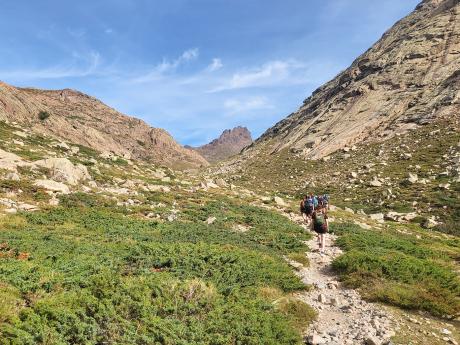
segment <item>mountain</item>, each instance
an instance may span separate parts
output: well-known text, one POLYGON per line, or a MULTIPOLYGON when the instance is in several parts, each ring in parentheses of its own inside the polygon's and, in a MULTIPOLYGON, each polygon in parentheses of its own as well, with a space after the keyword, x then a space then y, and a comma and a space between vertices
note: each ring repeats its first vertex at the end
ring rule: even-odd
POLYGON ((121 156, 145 160, 177 168, 201 167, 209 164, 197 152, 180 146, 166 130, 151 127, 141 120, 127 116, 111 108, 95 98, 71 89, 57 90, 43 90, 31 88, 19 88, 0 82, 0 120, 18 123, 39 133, 51 135, 78 144, 87 146, 99 151, 109 151, 121 156))
POLYGON ((442 117, 458 117, 460 110, 460 0, 425 0, 418 5, 414 12, 398 22, 372 47, 352 63, 350 67, 312 93, 298 110, 266 131, 254 144, 256 152, 263 145, 273 153, 286 149, 305 158, 317 159, 328 155, 337 150, 363 141, 367 142, 389 138, 398 133, 413 129, 442 117))
POLYGON ((395 213, 402 213, 420 224, 433 224, 438 231, 459 235, 460 209, 458 198, 460 184, 460 0, 427 0, 420 3, 413 13, 398 22, 371 48, 360 57, 346 70, 314 92, 298 110, 268 130, 240 155, 209 169, 207 173, 216 178, 224 178, 228 183, 254 190, 299 196, 309 192, 331 194, 334 204, 367 214, 395 219, 395 213))
POLYGON ((252 144, 253 141, 249 130, 245 127, 238 126, 230 130, 230 129, 225 130, 218 138, 205 145, 195 148, 194 149, 202 155, 209 162, 214 163, 225 159, 236 154, 240 153, 242 149, 252 144))

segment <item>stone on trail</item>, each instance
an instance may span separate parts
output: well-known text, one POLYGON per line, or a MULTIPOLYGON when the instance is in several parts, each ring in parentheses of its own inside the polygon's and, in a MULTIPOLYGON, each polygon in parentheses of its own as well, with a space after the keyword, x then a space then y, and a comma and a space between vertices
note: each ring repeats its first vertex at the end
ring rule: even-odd
POLYGON ((324 294, 320 294, 318 297, 318 302, 322 303, 326 303, 327 301, 327 299, 325 295, 324 294))
POLYGON ((365 341, 365 344, 368 345, 382 345, 382 343, 377 337, 373 336, 368 336, 365 341))
POLYGON ((307 344, 312 345, 321 345, 326 344, 326 342, 322 337, 317 334, 312 335, 308 336, 307 340, 307 344))

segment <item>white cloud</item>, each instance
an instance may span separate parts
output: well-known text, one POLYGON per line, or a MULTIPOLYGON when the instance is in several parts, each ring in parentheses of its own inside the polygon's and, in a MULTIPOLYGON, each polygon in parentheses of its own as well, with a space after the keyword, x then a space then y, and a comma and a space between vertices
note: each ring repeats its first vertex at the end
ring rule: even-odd
POLYGON ((250 111, 266 109, 273 109, 273 105, 270 104, 266 97, 257 96, 243 100, 235 99, 229 99, 224 102, 224 107, 232 114, 245 112, 250 111))
POLYGON ((281 61, 277 60, 275 61, 271 61, 257 67, 234 73, 233 75, 218 86, 208 92, 218 92, 226 90, 231 90, 244 88, 273 86, 283 84, 296 84, 300 82, 305 82, 305 78, 300 78, 298 77, 304 73, 307 68, 307 66, 294 60, 281 61))
POLYGON ((223 66, 222 62, 220 58, 213 58, 211 63, 207 68, 208 71, 213 72, 218 70, 222 68, 223 66))
POLYGON ((137 83, 143 83, 148 82, 159 79, 161 77, 166 73, 175 71, 178 67, 190 61, 197 59, 199 55, 199 48, 192 48, 194 49, 189 49, 185 51, 177 58, 171 61, 163 58, 163 61, 157 65, 149 72, 140 77, 132 79, 132 82, 137 83))

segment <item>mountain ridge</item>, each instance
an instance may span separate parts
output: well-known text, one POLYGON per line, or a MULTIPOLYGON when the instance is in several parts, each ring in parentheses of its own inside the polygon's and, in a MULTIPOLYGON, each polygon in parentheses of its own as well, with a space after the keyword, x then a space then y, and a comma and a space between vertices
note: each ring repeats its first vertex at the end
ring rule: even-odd
POLYGON ((0 119, 19 123, 30 128, 35 132, 50 135, 95 149, 100 152, 107 151, 129 158, 141 159, 179 168, 195 168, 208 165, 207 161, 196 152, 185 148, 178 144, 166 130, 150 126, 142 120, 124 114, 105 104, 96 98, 73 89, 51 90, 43 90, 35 88, 18 88, 0 81, 0 119), (38 115, 41 111, 47 113, 47 119, 39 119, 38 115))
POLYGON ((298 110, 270 128, 255 142, 254 150, 263 145, 269 145, 271 152, 279 152, 285 148, 308 159, 317 159, 328 155, 340 149, 363 141, 384 138, 433 121, 437 118, 457 113, 460 108, 460 97, 458 93, 460 82, 460 35, 459 30, 460 14, 460 2, 456 0, 428 0, 420 3, 412 13, 399 21, 391 28, 369 49, 354 61, 351 66, 313 92, 298 110))

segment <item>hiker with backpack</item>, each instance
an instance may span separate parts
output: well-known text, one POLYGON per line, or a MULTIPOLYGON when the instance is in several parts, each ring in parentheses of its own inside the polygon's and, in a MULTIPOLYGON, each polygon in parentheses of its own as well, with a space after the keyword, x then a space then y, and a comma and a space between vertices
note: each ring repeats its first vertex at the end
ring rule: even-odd
POLYGON ((311 220, 311 216, 314 210, 313 203, 312 199, 308 197, 308 195, 307 194, 301 202, 300 207, 300 211, 304 220, 307 225, 309 224, 311 220))
POLYGON ((311 230, 317 233, 319 242, 321 257, 324 253, 325 247, 325 236, 329 229, 328 218, 325 207, 319 204, 312 214, 311 230))
POLYGON ((322 198, 323 198, 323 204, 326 210, 329 210, 330 206, 329 208, 329 196, 328 194, 324 194, 322 198))

